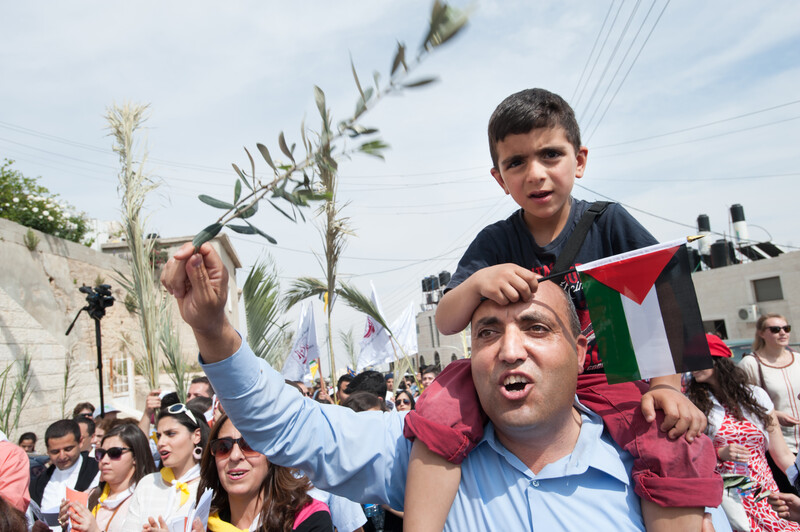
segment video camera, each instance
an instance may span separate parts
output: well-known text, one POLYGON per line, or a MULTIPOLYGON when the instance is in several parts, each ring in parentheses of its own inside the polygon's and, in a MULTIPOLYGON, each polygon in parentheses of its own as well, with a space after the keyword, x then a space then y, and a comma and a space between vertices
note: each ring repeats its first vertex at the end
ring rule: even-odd
POLYGON ((88 306, 87 311, 93 319, 99 319, 104 316, 107 308, 113 305, 115 299, 111 294, 111 286, 107 284, 101 284, 94 288, 87 286, 80 286, 79 292, 87 294, 86 299, 88 306))

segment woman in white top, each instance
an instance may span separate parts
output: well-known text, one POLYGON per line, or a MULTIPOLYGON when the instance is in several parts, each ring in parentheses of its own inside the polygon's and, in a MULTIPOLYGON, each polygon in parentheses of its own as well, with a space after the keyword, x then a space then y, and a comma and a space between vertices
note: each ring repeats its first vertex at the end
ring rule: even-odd
POLYGON ((79 532, 122 532, 124 524, 135 486, 143 477, 154 472, 155 468, 147 439, 136 424, 124 423, 112 427, 103 437, 100 444, 95 450, 95 459, 99 462, 100 484, 89 496, 88 507, 78 503, 62 502, 59 520, 65 524, 70 517, 73 521, 72 530, 79 532))
POLYGON ((160 410, 157 423, 158 450, 163 468, 158 472, 144 477, 137 485, 125 523, 124 531, 150 530, 151 523, 158 523, 160 518, 167 524, 177 517, 186 517, 192 504, 196 497, 200 471, 199 464, 203 449, 207 442, 209 430, 202 413, 190 409, 179 403, 160 410))
MULTIPOLYGON (((790 450, 796 457, 800 440, 800 401, 797 396, 800 391, 800 357, 789 348, 791 326, 784 317, 778 314, 768 314, 760 317, 756 324, 756 333, 752 354, 744 357, 739 366, 748 374, 750 382, 766 390, 775 407, 775 415, 781 427, 784 438, 790 450)), ((797 493, 772 461, 770 465, 781 490, 797 493)))
POLYGON ((783 471, 794 463, 794 458, 786 445, 774 416, 772 403, 766 393, 759 387, 747 384, 747 375, 731 361, 731 351, 718 337, 707 335, 714 365, 712 369, 694 371, 692 380, 687 389, 687 395, 708 417, 708 433, 716 449, 718 458, 717 471, 721 474, 743 474, 737 470, 736 462, 747 463, 747 474, 758 486, 752 493, 741 495, 741 504, 729 504, 731 499, 723 500, 723 506, 735 530, 748 530, 755 532, 800 531, 800 525, 780 519, 765 498, 758 500, 759 496, 778 491, 764 455, 767 450, 783 471))

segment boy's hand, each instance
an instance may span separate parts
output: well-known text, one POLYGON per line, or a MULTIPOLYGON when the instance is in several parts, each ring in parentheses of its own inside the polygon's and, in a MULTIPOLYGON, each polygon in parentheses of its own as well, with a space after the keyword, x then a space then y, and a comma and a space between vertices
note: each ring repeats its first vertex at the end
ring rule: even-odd
POLYGON ((660 427, 662 431, 667 432, 669 438, 675 439, 684 434, 687 441, 691 442, 701 433, 705 430, 707 423, 707 417, 693 403, 676 389, 670 386, 662 384, 651 385, 649 391, 642 395, 641 408, 646 421, 651 422, 655 420, 656 416, 655 409, 661 409, 665 415, 664 420, 660 427))
POLYGON ((480 297, 489 299, 500 305, 505 305, 519 301, 529 301, 538 288, 537 275, 530 270, 514 264, 507 263, 484 268, 474 273, 471 278, 473 285, 480 297))

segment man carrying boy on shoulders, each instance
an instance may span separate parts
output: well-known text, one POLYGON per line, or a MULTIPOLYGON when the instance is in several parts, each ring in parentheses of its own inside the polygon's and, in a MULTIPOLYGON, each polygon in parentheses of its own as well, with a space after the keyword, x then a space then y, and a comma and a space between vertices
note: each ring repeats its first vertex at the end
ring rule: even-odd
MULTIPOLYGON (((537 275, 548 275, 565 250, 578 248, 565 268, 654 244, 656 240, 621 206, 611 203, 603 209, 571 197, 574 181, 584 175, 589 150, 581 145, 579 128, 572 109, 561 97, 542 89, 528 89, 510 96, 496 108, 489 122, 489 143, 493 166, 490 174, 521 208, 510 217, 483 229, 466 251, 437 308, 436 323, 442 334, 453 334, 466 328, 476 308, 486 299, 503 306, 531 300, 538 288, 537 275), (572 242, 587 211, 594 213, 580 242, 572 242)), ((714 471, 716 459, 711 441, 701 433, 705 427, 705 416, 680 393, 679 375, 651 379, 650 386, 642 382, 607 385, 578 275, 570 274, 559 283, 573 301, 578 312, 582 334, 590 340, 583 372, 579 377, 577 394, 582 403, 600 415, 613 439, 635 457, 633 477, 636 492, 642 499, 642 511, 648 531, 669 530, 700 530, 704 506, 719 506, 722 494, 722 480, 714 471)), ((406 416, 405 435, 423 441, 414 443, 409 470, 405 522, 412 530, 440 530, 457 487, 460 476, 458 465, 482 437, 485 420, 476 401, 469 359, 450 364, 421 398, 416 410, 406 416)), ((523 400, 535 386, 516 376, 504 385, 509 399, 523 400)))

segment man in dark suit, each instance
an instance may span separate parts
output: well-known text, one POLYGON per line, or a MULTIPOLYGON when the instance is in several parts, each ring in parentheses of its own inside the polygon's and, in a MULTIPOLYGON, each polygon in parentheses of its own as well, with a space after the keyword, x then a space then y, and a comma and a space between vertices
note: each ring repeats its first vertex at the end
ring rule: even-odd
POLYGON ((68 487, 77 491, 85 491, 91 487, 98 472, 98 463, 80 451, 80 442, 81 436, 79 424, 72 420, 60 420, 50 425, 45 432, 45 441, 48 455, 52 464, 46 471, 31 481, 30 490, 31 499, 37 502, 44 512, 57 512, 62 499, 66 496, 66 488, 68 487))

